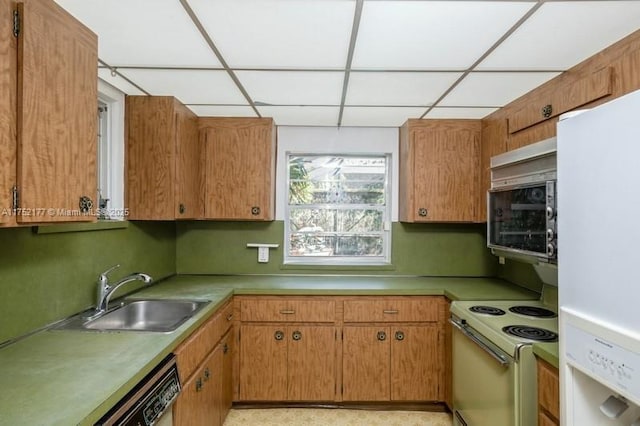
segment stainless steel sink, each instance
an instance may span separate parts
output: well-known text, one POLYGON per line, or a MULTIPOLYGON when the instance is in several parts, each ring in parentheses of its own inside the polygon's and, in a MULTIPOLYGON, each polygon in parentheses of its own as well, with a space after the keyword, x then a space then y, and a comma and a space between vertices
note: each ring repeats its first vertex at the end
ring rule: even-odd
POLYGON ((211 301, 205 300, 157 299, 151 300, 139 300, 127 301, 122 305, 95 318, 80 315, 58 325, 55 329, 79 329, 99 331, 135 331, 158 332, 172 332, 211 301))

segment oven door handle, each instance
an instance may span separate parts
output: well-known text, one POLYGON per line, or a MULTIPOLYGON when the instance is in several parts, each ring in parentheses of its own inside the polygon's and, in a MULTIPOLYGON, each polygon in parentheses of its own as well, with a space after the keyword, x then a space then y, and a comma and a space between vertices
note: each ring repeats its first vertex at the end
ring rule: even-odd
POLYGON ((500 353, 498 349, 493 347, 494 345, 480 335, 473 332, 469 330, 469 327, 462 324, 455 320, 450 318, 449 320, 451 324, 459 330, 468 338, 486 352, 503 366, 507 366, 511 363, 510 358, 506 354, 500 353))

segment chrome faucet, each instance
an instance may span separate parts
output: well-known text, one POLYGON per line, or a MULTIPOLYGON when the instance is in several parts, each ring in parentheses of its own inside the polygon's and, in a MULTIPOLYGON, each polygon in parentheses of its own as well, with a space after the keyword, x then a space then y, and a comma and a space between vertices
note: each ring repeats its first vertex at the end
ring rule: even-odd
POLYGON ((133 281, 141 281, 145 284, 150 284, 153 280, 150 276, 144 273, 134 273, 125 277, 113 284, 109 284, 107 275, 114 270, 121 266, 119 264, 110 268, 99 275, 97 282, 97 295, 95 312, 93 316, 97 316, 107 311, 110 297, 120 286, 133 281))

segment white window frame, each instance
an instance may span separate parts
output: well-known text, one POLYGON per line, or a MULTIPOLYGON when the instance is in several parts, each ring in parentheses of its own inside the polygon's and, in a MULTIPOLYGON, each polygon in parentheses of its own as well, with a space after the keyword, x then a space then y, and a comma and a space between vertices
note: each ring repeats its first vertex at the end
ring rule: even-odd
MULTIPOLYGON (((98 145, 99 153, 99 162, 96 167, 98 188, 103 198, 109 199, 107 209, 103 213, 108 217, 98 220, 115 220, 119 221, 126 220, 127 214, 124 203, 124 144, 125 94, 101 79, 98 79, 98 102, 106 105, 107 109, 103 116, 106 121, 106 126, 100 130, 102 139, 109 141, 105 144, 98 145)), ((99 199, 96 191, 95 209, 99 208, 99 199)))
POLYGON ((392 155, 388 153, 363 152, 351 153, 301 152, 288 151, 284 154, 286 174, 284 191, 286 198, 284 205, 284 257, 283 261, 285 265, 353 266, 387 266, 391 264, 391 231, 392 193, 391 189, 392 169, 392 155), (290 184, 289 163, 291 157, 300 156, 330 156, 333 155, 339 157, 384 157, 386 161, 386 169, 384 186, 385 196, 385 203, 383 211, 383 252, 381 256, 290 256, 291 245, 290 214, 291 210, 289 202, 289 188, 290 184))

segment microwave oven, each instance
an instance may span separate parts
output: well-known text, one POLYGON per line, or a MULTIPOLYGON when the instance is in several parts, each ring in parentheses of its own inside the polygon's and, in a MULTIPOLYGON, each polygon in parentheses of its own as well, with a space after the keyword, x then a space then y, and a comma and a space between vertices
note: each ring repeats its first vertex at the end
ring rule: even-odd
POLYGON ((557 195, 556 138, 551 138, 491 158, 491 188, 488 193, 487 208, 487 244, 495 254, 527 260, 534 262, 542 261, 556 263, 558 247, 557 220, 557 195))

